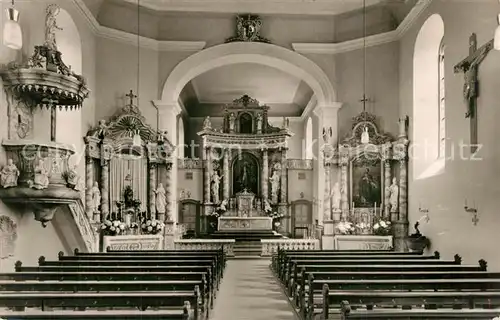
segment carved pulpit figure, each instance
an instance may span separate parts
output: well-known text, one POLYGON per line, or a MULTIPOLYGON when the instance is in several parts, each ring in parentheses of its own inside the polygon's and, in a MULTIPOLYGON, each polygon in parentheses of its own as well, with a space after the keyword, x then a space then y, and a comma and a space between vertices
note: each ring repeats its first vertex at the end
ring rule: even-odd
POLYGON ((493 40, 490 41, 477 50, 477 41, 476 34, 473 33, 469 40, 469 56, 467 57, 454 67, 454 73, 464 73, 464 81, 463 94, 467 107, 465 117, 470 119, 470 136, 471 152, 474 153, 477 149, 478 140, 477 137, 477 99, 479 95, 479 91, 478 70, 481 63, 492 49, 493 47, 493 40))
POLYGON ((280 182, 281 177, 280 172, 281 171, 277 168, 275 168, 271 177, 270 176, 271 186, 271 197, 272 203, 278 203, 278 197, 280 182))
POLYGON ((220 199, 219 198, 219 194, 220 194, 219 190, 220 182, 222 178, 222 176, 219 176, 217 172, 215 172, 212 176, 212 199, 213 203, 218 204, 220 199))
POLYGON ((399 188, 398 184, 397 186, 396 178, 393 178, 391 186, 389 186, 389 193, 390 197, 389 198, 389 202, 391 206, 390 211, 392 213, 398 212, 399 189, 399 188))
POLYGON ((39 190, 48 188, 49 182, 49 177, 48 179, 49 174, 44 165, 43 160, 40 159, 38 163, 34 168, 34 180, 32 184, 31 183, 31 187, 39 190))
POLYGON ((92 209, 94 213, 99 213, 99 207, 101 203, 101 194, 99 188, 98 182, 94 182, 94 184, 91 190, 92 204, 92 209))
POLYGON ((0 184, 3 188, 16 187, 20 173, 18 169, 15 164, 14 164, 12 159, 8 159, 7 165, 3 167, 2 171, 0 173, 0 184))
POLYGON ((166 210, 166 203, 167 205, 166 198, 166 191, 164 188, 162 183, 159 183, 157 189, 155 190, 156 196, 156 210, 158 214, 165 214, 166 210))
POLYGON ((231 113, 229 117, 229 130, 230 132, 234 132, 235 128, 235 122, 236 118, 234 113, 231 113))
POLYGON ((44 45, 50 49, 56 51, 57 49, 56 39, 55 34, 56 30, 64 30, 57 25, 57 21, 56 16, 60 13, 60 9, 56 4, 52 4, 47 7, 46 11, 45 32, 45 41, 44 45))

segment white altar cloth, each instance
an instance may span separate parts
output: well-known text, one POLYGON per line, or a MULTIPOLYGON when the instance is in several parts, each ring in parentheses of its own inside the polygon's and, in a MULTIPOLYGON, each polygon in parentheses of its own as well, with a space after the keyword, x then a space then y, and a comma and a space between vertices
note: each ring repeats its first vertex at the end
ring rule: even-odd
POLYGON ((336 235, 333 237, 334 243, 334 249, 337 250, 389 250, 393 248, 393 240, 392 236, 361 235, 336 235))
POLYGON ((272 218, 268 217, 232 217, 224 216, 218 218, 218 231, 227 231, 250 230, 263 230, 272 231, 272 218))

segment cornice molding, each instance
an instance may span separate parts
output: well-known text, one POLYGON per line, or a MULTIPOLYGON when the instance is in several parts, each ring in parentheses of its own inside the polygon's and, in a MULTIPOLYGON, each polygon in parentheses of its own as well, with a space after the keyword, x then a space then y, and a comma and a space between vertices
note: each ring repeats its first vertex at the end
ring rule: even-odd
POLYGON ((405 18, 395 30, 388 32, 362 38, 338 43, 292 43, 293 50, 302 54, 337 54, 361 49, 365 47, 371 47, 398 41, 402 38, 411 27, 432 2, 434 0, 420 0, 412 9, 405 18))
POLYGON ((156 51, 185 52, 197 52, 205 48, 207 42, 203 41, 160 41, 146 37, 138 36, 134 34, 111 28, 100 25, 94 16, 90 11, 82 0, 73 0, 74 3, 79 12, 87 23, 92 33, 102 38, 120 42, 124 44, 136 46, 156 51))

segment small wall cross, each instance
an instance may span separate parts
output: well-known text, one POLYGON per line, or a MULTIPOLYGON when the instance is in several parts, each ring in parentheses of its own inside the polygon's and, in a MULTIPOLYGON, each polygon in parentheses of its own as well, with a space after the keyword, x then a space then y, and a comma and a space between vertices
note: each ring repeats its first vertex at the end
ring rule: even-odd
POLYGON ((130 99, 130 101, 129 105, 132 106, 133 106, 133 99, 138 97, 136 96, 138 95, 133 94, 133 90, 130 90, 129 94, 124 95, 130 99))

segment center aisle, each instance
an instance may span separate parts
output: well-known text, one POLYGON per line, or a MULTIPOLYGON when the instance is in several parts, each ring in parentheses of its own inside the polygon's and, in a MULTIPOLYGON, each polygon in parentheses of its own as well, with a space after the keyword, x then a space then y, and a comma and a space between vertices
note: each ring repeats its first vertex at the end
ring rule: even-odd
POLYGON ((227 261, 227 266, 217 298, 209 320, 294 320, 298 319, 286 296, 270 270, 270 260, 264 259, 255 259, 247 260, 242 259, 227 261))

